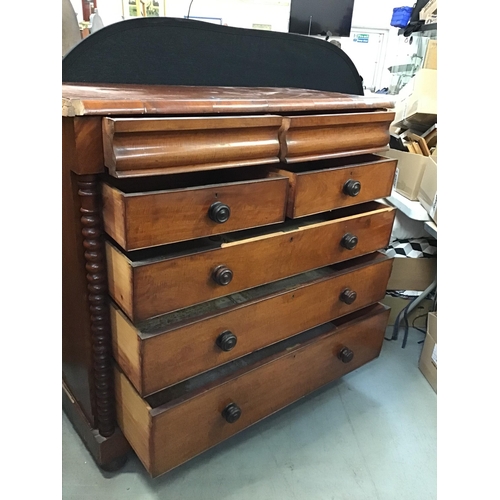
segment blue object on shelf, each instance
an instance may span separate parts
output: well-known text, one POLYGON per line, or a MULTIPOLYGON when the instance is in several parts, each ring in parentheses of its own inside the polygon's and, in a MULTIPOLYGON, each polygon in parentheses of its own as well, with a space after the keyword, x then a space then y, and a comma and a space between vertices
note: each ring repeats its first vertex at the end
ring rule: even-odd
POLYGON ((394 27, 401 28, 405 28, 408 24, 414 7, 408 7, 407 6, 403 7, 393 8, 393 14, 390 25, 394 27))

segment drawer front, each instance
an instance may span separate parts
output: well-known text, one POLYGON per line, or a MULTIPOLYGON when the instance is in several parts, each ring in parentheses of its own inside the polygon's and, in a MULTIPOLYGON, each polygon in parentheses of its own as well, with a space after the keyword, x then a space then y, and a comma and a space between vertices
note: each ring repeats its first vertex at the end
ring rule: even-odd
POLYGON ((331 158, 379 151, 387 146, 389 142, 389 126, 394 119, 395 113, 386 111, 375 111, 366 113, 348 113, 325 115, 286 117, 280 136, 281 147, 280 152, 280 160, 287 163, 331 158))
POLYGON ((290 181, 290 186, 287 210, 287 217, 296 218, 362 203, 386 197, 391 194, 397 162, 396 160, 381 157, 374 155, 365 156, 344 158, 340 160, 330 160, 305 164, 292 165, 287 169, 276 170, 279 174, 287 176, 290 181))
POLYGON ((106 244, 109 290, 112 297, 133 322, 142 320, 257 286, 373 252, 387 246, 394 218, 394 210, 390 207, 374 203, 369 205, 371 210, 364 212, 365 206, 361 206, 360 213, 323 222, 301 226, 294 230, 284 231, 238 240, 224 244, 215 249, 169 258, 158 256, 133 262, 110 243, 106 244), (357 237, 357 245, 349 250, 344 246, 349 239, 353 244, 357 237))
MULTIPOLYGON (((379 254, 372 254, 355 260, 354 264, 335 271, 328 269, 309 273, 314 277, 296 286, 287 285, 294 279, 287 279, 283 286, 287 289, 243 302, 244 296, 238 294, 233 303, 240 299, 243 304, 225 308, 219 313, 203 314, 178 326, 162 326, 173 320, 170 315, 151 320, 137 329, 116 306, 111 305, 111 319, 114 357, 141 396, 145 396, 289 337, 384 299, 393 260, 379 254)), ((198 308, 192 307, 188 313, 195 315, 198 308)), ((208 309, 207 305, 202 305, 201 312, 208 309)))
POLYGON ((218 379, 157 407, 152 407, 136 393, 124 375, 118 369, 116 373, 117 419, 122 431, 152 476, 157 476, 177 466, 329 382, 361 366, 379 355, 388 318, 388 310, 380 305, 375 305, 340 324, 320 327, 321 335, 292 346, 243 368, 232 374, 218 379), (237 405, 241 416, 230 424, 231 416, 235 417, 236 411, 223 413, 229 405, 237 405))
POLYGON ((245 181, 151 192, 127 193, 108 184, 102 185, 103 203, 103 217, 105 230, 124 250, 133 250, 199 238, 259 226, 267 225, 284 221, 288 183, 288 178, 275 174, 269 173, 267 177, 245 181))
POLYGON ((279 148, 278 132, 282 122, 281 116, 267 115, 268 116, 222 117, 125 118, 103 118, 103 138, 104 162, 111 175, 118 177, 126 177, 191 172, 206 169, 215 169, 272 163, 278 162, 279 148))

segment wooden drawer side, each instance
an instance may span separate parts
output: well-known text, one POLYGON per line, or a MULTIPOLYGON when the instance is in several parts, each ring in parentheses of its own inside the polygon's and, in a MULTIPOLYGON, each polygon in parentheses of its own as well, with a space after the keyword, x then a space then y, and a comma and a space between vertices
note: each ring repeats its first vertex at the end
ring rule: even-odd
POLYGON ((126 377, 119 369, 115 368, 115 390, 117 422, 124 435, 132 447, 147 470, 151 470, 154 466, 152 452, 154 448, 152 432, 152 422, 150 414, 151 409, 145 400, 140 397, 134 389, 126 377))

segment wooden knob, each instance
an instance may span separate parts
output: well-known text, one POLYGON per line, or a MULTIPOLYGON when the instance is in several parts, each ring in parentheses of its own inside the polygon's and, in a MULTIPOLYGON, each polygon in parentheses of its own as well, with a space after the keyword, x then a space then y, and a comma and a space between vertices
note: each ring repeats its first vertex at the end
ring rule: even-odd
POLYGON ((233 423, 237 421, 240 417, 242 412, 240 408, 234 403, 231 403, 222 411, 222 415, 225 420, 229 423, 233 423))
POLYGON ((342 238, 341 243, 342 246, 347 249, 351 250, 355 248, 358 242, 358 237, 350 233, 346 233, 342 238))
POLYGON ((213 272, 212 277, 215 282, 220 285, 224 286, 228 285, 231 281, 233 277, 233 273, 227 266, 221 265, 216 268, 213 272))
POLYGON ((340 300, 349 305, 353 303, 356 299, 357 297, 357 293, 353 290, 346 288, 341 292, 340 296, 340 300))
POLYGON ((338 358, 344 363, 348 363, 352 361, 354 355, 353 351, 346 347, 345 347, 340 350, 338 354, 338 358))
POLYGON ((350 179, 344 184, 343 188, 343 192, 348 195, 352 197, 353 197, 357 196, 360 192, 361 188, 361 184, 359 181, 350 179))
POLYGON ((208 215, 210 219, 217 223, 225 223, 229 219, 231 212, 229 207, 221 202, 215 202, 209 207, 208 215))
POLYGON ((235 347, 237 342, 237 338, 231 331, 227 330, 227 331, 222 332, 219 336, 216 341, 216 345, 222 350, 227 352, 231 350, 235 347))

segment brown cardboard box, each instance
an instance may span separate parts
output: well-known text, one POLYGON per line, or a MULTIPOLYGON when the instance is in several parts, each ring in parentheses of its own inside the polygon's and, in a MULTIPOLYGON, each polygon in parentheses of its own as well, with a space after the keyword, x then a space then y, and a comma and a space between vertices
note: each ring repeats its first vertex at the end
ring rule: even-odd
POLYGON ((437 122, 437 70, 423 68, 418 71, 407 85, 410 85, 411 94, 398 104, 404 107, 404 111, 400 111, 393 123, 394 127, 402 126, 409 128, 413 127, 417 129, 426 130, 437 122), (402 113, 404 118, 400 119, 402 113))
POLYGON ((428 157, 411 153, 407 153, 396 150, 390 149, 384 152, 384 155, 398 160, 398 163, 394 180, 394 188, 396 191, 412 201, 417 201, 421 182, 428 162, 428 157))
POLYGON ((438 159, 437 161, 438 149, 436 145, 434 152, 431 155, 431 157, 437 165, 437 163, 438 159))
POLYGON ((420 10, 419 15, 419 19, 424 21, 428 19, 430 17, 434 15, 437 15, 437 0, 429 0, 429 2, 420 10))
MULTIPOLYGON (((425 328, 427 315, 433 305, 433 301, 429 299, 425 299, 408 315, 409 325, 412 326, 423 329, 425 328)), ((385 305, 391 308, 390 314, 388 322, 388 326, 394 325, 396 319, 401 310, 410 303, 410 299, 408 299, 386 295, 384 299, 381 302, 385 305)))
POLYGON ((429 69, 437 70, 437 40, 429 40, 427 47, 426 52, 423 63, 422 68, 429 69))
POLYGON ((429 215, 437 225, 437 165, 431 157, 429 157, 425 171, 422 177, 418 194, 418 199, 423 207, 425 208, 429 215))
POLYGON ((394 258, 392 271, 387 286, 387 290, 410 290, 423 291, 433 282, 436 277, 437 267, 437 258, 403 258, 394 258))
POLYGON ((437 312, 431 312, 428 314, 427 327, 427 332, 422 351, 419 362, 419 368, 434 390, 437 394, 437 312))

